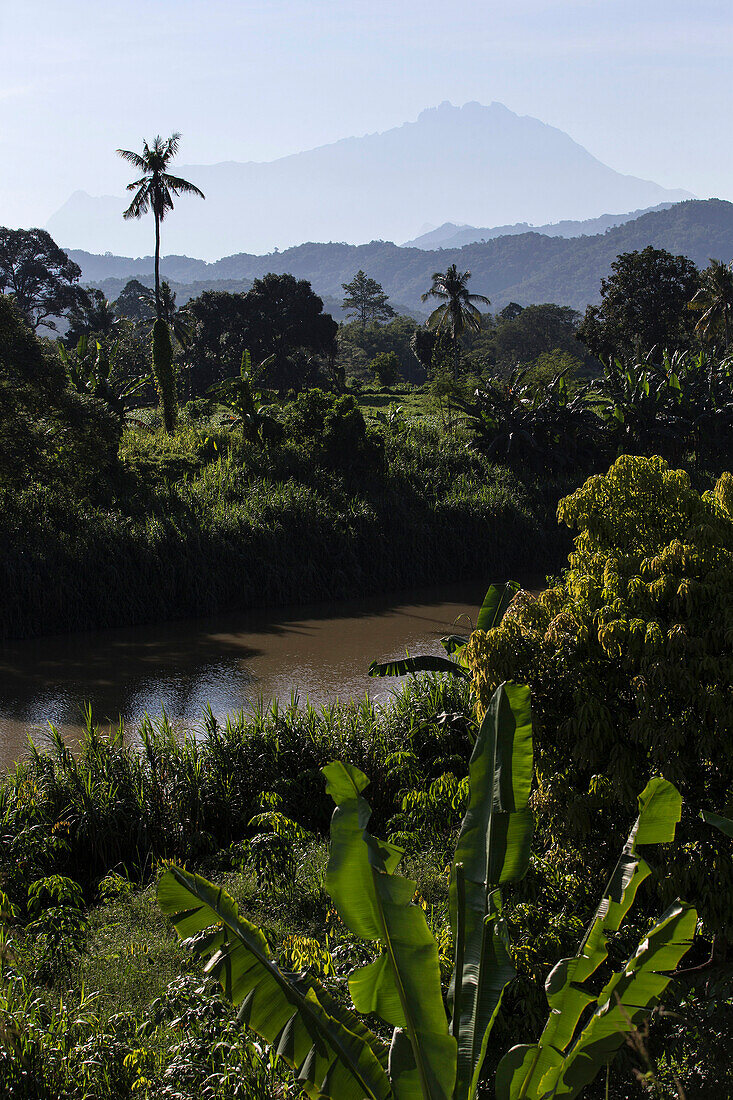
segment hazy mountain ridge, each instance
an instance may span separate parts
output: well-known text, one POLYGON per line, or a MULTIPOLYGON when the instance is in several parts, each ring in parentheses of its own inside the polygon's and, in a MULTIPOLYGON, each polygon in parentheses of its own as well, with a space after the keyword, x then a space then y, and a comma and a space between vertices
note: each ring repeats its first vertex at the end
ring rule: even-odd
MULTIPOLYGON (((619 253, 652 246, 688 256, 699 266, 706 266, 711 256, 729 261, 733 256, 733 203, 715 199, 687 201, 643 216, 598 235, 570 238, 546 236, 535 232, 506 236, 456 249, 432 251, 400 247, 390 242, 374 241, 363 246, 309 243, 280 252, 259 256, 241 253, 210 263, 178 256, 161 259, 162 276, 181 283, 194 282, 200 289, 223 289, 222 280, 250 281, 271 271, 309 279, 318 295, 340 301, 344 295, 340 284, 349 281, 360 268, 381 283, 392 300, 418 312, 425 310, 419 296, 429 287, 431 274, 453 263, 472 272, 471 288, 490 297, 495 311, 513 300, 523 304, 552 301, 579 309, 599 300, 600 279, 610 273, 610 265, 619 253)), ((152 257, 126 261, 124 257, 97 256, 70 249, 69 254, 82 268, 83 281, 103 285, 107 277, 124 279, 152 273, 152 257)))
MULTIPOLYGON (((214 165, 177 165, 175 170, 202 188, 207 200, 182 197, 164 228, 164 243, 173 252, 187 251, 211 259, 239 248, 255 253, 309 240, 365 242, 377 237, 400 241, 414 235, 419 225, 444 223, 447 205, 456 221, 472 225, 510 225, 525 220, 542 225, 560 220, 598 217, 606 210, 632 210, 692 197, 687 191, 669 191, 655 183, 613 171, 562 131, 529 116, 519 116, 501 104, 469 103, 459 108, 446 103, 422 112, 416 121, 379 133, 350 138, 265 163, 226 162, 214 165)), ((148 222, 123 222, 121 214, 128 201, 107 196, 97 199, 77 191, 46 225, 60 245, 98 251, 142 251, 150 238, 148 222)))
POLYGON ((537 226, 524 222, 501 226, 487 227, 478 227, 447 222, 440 226, 404 243, 401 247, 416 247, 427 250, 446 248, 460 248, 467 244, 488 240, 501 236, 537 233, 549 236, 576 237, 584 235, 595 236, 617 226, 636 219, 647 213, 670 208, 674 203, 661 203, 653 207, 645 208, 621 214, 604 214, 596 218, 579 221, 568 220, 537 226))

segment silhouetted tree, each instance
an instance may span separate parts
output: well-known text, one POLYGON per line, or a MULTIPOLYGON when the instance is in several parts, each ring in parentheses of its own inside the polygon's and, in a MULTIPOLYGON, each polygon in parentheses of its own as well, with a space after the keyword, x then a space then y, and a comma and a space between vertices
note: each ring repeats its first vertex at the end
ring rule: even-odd
POLYGON ((342 303, 342 309, 349 311, 346 316, 358 318, 363 329, 368 322, 386 321, 396 316, 395 311, 388 301, 388 296, 377 281, 367 276, 361 268, 350 283, 341 284, 346 294, 342 303))
POLYGON ((56 320, 80 304, 85 292, 77 284, 82 271, 55 242, 48 232, 42 229, 14 230, 0 227, 0 293, 12 296, 16 306, 32 329, 43 326, 56 331, 56 320))
POLYGON ((643 354, 653 347, 675 349, 689 345, 693 332, 693 320, 687 307, 699 286, 699 274, 694 264, 686 257, 648 246, 642 250, 620 254, 611 265, 613 275, 601 281, 601 306, 589 306, 576 335, 594 355, 600 358, 643 354))
POLYGON ((178 150, 181 134, 176 132, 164 141, 160 136, 156 136, 151 147, 144 141, 142 154, 127 150, 117 149, 118 154, 142 173, 142 177, 127 185, 127 190, 136 192, 123 216, 127 219, 140 217, 151 208, 155 223, 155 291, 156 317, 161 318, 160 277, 159 269, 160 253, 160 225, 168 210, 173 210, 173 197, 182 194, 194 194, 205 199, 203 192, 191 182, 167 173, 166 169, 178 150))
POLYGON ((69 327, 65 337, 65 343, 70 347, 76 346, 80 336, 93 335, 105 339, 112 336, 119 321, 115 308, 107 299, 102 291, 96 288, 82 289, 79 299, 69 311, 68 315, 69 327))
POLYGON ((704 340, 713 338, 722 327, 726 352, 730 347, 731 319, 733 315, 733 262, 727 264, 712 258, 709 267, 701 273, 701 284, 689 304, 690 309, 702 312, 695 326, 695 330, 704 340))
POLYGON ((432 275, 432 287, 420 297, 425 301, 432 297, 440 299, 441 303, 428 318, 427 325, 438 333, 448 333, 453 347, 454 367, 454 375, 457 376, 460 350, 460 337, 465 329, 479 330, 481 326, 481 314, 475 303, 490 304, 490 300, 486 296, 470 293, 467 285, 471 275, 470 271, 459 273, 455 264, 448 267, 445 273, 437 272, 432 275))

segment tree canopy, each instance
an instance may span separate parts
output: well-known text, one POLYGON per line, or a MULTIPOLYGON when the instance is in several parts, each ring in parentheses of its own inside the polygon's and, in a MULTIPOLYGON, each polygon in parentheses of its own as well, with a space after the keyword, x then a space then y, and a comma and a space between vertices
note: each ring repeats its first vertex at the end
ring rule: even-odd
POLYGON ((388 296, 377 281, 367 276, 361 268, 350 282, 341 284, 346 293, 342 303, 343 309, 348 311, 347 316, 358 319, 362 327, 371 322, 386 321, 396 316, 395 311, 388 301, 388 296))
POLYGON ((260 361, 272 357, 265 382, 280 389, 299 388, 307 382, 317 381, 321 364, 335 356, 338 326, 330 315, 323 313, 323 304, 307 280, 296 280, 294 276, 269 274, 255 281, 247 294, 208 291, 187 304, 186 311, 192 322, 192 337, 189 353, 192 364, 194 391, 203 393, 208 386, 238 372, 244 350, 249 350, 254 361, 260 361))
POLYGON ((15 305, 8 297, 0 296, 0 485, 20 489, 38 481, 47 486, 54 485, 77 494, 88 494, 98 491, 100 475, 114 462, 120 431, 120 423, 97 398, 80 394, 69 386, 62 363, 49 346, 36 337, 15 305))
POLYGON ((655 347, 680 349, 689 345, 693 332, 694 320, 686 307, 699 287, 699 274, 693 262, 683 255, 675 256, 665 250, 648 246, 642 250, 623 253, 611 264, 613 274, 601 281, 601 305, 588 307, 577 335, 592 353, 600 358, 644 353, 655 347))
POLYGON ((81 303, 84 292, 77 284, 82 271, 55 242, 49 233, 43 229, 16 230, 0 227, 0 293, 12 296, 17 307, 30 327, 34 330, 41 326, 56 330, 56 320, 81 303))
POLYGON ((700 286, 689 304, 689 308, 700 313, 695 329, 703 339, 712 340, 722 336, 726 351, 730 348, 731 322, 733 318, 733 262, 726 264, 711 258, 710 266, 702 272, 700 286))

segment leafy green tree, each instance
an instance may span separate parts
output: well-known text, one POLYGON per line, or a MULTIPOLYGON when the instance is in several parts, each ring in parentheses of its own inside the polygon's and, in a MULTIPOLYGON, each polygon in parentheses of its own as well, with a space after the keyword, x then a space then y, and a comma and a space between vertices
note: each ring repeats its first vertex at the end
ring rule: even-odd
POLYGON ((350 379, 362 381, 371 380, 369 363, 380 354, 392 352, 397 357, 399 373, 405 379, 412 382, 424 382, 425 372, 411 347, 411 341, 417 329, 416 322, 410 317, 399 315, 384 324, 372 322, 363 327, 356 321, 340 324, 338 334, 338 357, 350 379))
POLYGON ((733 860, 729 843, 701 823, 698 810, 713 807, 730 816, 733 800, 733 475, 725 473, 711 491, 700 495, 684 470, 670 468, 661 458, 623 456, 603 476, 595 476, 559 504, 557 516, 575 532, 575 547, 561 580, 536 597, 522 591, 514 600, 497 629, 474 633, 465 654, 482 711, 503 679, 518 678, 532 687, 533 705, 542 734, 536 760, 545 843, 548 849, 574 849, 582 860, 584 876, 600 875, 608 836, 619 835, 637 790, 652 777, 661 776, 678 786, 686 802, 680 836, 685 859, 667 855, 659 859, 667 874, 666 903, 677 894, 698 905, 709 934, 733 936, 733 860), (715 867, 715 889, 711 889, 711 867, 715 867))
POLYGON ((396 316, 395 311, 388 301, 388 296, 377 281, 367 276, 364 271, 360 269, 351 282, 342 284, 342 288, 346 293, 342 303, 342 308, 348 311, 348 316, 358 318, 363 329, 370 322, 386 321, 396 316))
POLYGON ((369 368, 374 374, 381 386, 390 386, 395 384, 399 377, 399 359, 394 351, 379 353, 369 364, 369 368))
POLYGON ((120 436, 120 421, 108 411, 102 402, 91 395, 79 393, 68 384, 62 361, 47 344, 37 339, 20 312, 9 298, 0 296, 0 486, 20 490, 39 484, 81 496, 97 493, 103 477, 115 463, 120 436))
POLYGON ((511 318, 500 316, 492 333, 491 343, 497 369, 502 372, 514 369, 517 365, 530 366, 541 356, 553 352, 558 349, 580 358, 591 359, 575 337, 581 316, 572 308, 551 303, 527 306, 511 318))
POLYGON ((187 353, 191 363, 191 390, 196 397, 204 394, 210 386, 234 375, 238 370, 245 351, 251 344, 250 314, 245 295, 219 291, 205 291, 198 297, 187 302, 186 312, 191 321, 191 341, 187 353))
POLYGON ((173 198, 183 194, 193 194, 205 199, 203 192, 193 184, 180 177, 173 176, 167 172, 168 165, 177 153, 181 135, 175 132, 166 140, 156 135, 151 147, 144 141, 142 155, 130 150, 117 149, 118 154, 144 175, 127 185, 127 190, 135 192, 133 199, 123 216, 127 219, 139 218, 150 209, 153 213, 155 226, 155 292, 156 318, 162 318, 162 307, 160 291, 160 226, 168 211, 173 209, 173 198))
POLYGON ((114 312, 120 317, 128 319, 134 322, 140 322, 150 320, 154 317, 154 292, 137 279, 130 279, 113 303, 114 312))
POLYGON ((57 326, 55 320, 82 304, 86 294, 77 284, 82 271, 55 242, 47 231, 41 229, 15 230, 0 227, 0 294, 12 296, 17 307, 32 329, 44 326, 55 332, 57 326))
POLYGON ((730 349, 731 323, 733 316, 733 262, 727 264, 711 258, 710 266, 701 273, 701 284, 689 304, 690 309, 702 312, 695 326, 695 331, 704 339, 708 340, 715 337, 722 327, 726 353, 730 349))
POLYGON ((447 332, 452 342, 454 361, 454 376, 457 377, 460 352, 460 338, 465 329, 477 331, 481 325, 481 314, 475 303, 491 304, 486 296, 469 292, 468 281, 472 275, 470 271, 459 273, 455 264, 448 267, 445 273, 437 272, 432 275, 432 287, 421 296, 423 302, 431 298, 438 298, 442 302, 428 318, 427 325, 439 334, 447 332))
POLYGON ((269 273, 261 279, 255 279, 251 288, 244 297, 247 329, 250 349, 254 357, 260 360, 273 355, 268 381, 280 389, 297 388, 305 382, 317 380, 321 361, 336 353, 337 324, 330 315, 323 312, 323 301, 313 291, 309 281, 296 279, 293 275, 269 273))
POLYGON ((693 262, 683 255, 674 256, 665 250, 648 246, 642 250, 621 254, 611 265, 613 275, 601 281, 601 306, 588 306, 577 335, 594 356, 605 359, 615 356, 640 355, 655 347, 660 351, 666 348, 673 350, 689 346, 693 333, 693 322, 687 307, 699 286, 699 274, 693 262))

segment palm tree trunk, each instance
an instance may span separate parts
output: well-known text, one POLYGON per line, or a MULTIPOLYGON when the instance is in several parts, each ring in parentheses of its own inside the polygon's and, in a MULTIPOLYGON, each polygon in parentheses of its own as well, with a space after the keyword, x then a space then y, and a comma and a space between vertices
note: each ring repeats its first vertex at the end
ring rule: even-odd
POLYGON ((730 344, 729 321, 729 308, 726 304, 724 307, 724 323, 725 341, 726 353, 728 352, 730 344))
POLYGON ((160 222, 158 214, 154 209, 155 229, 155 290, 156 312, 157 319, 161 319, 160 283, 159 272, 160 250, 160 222))

